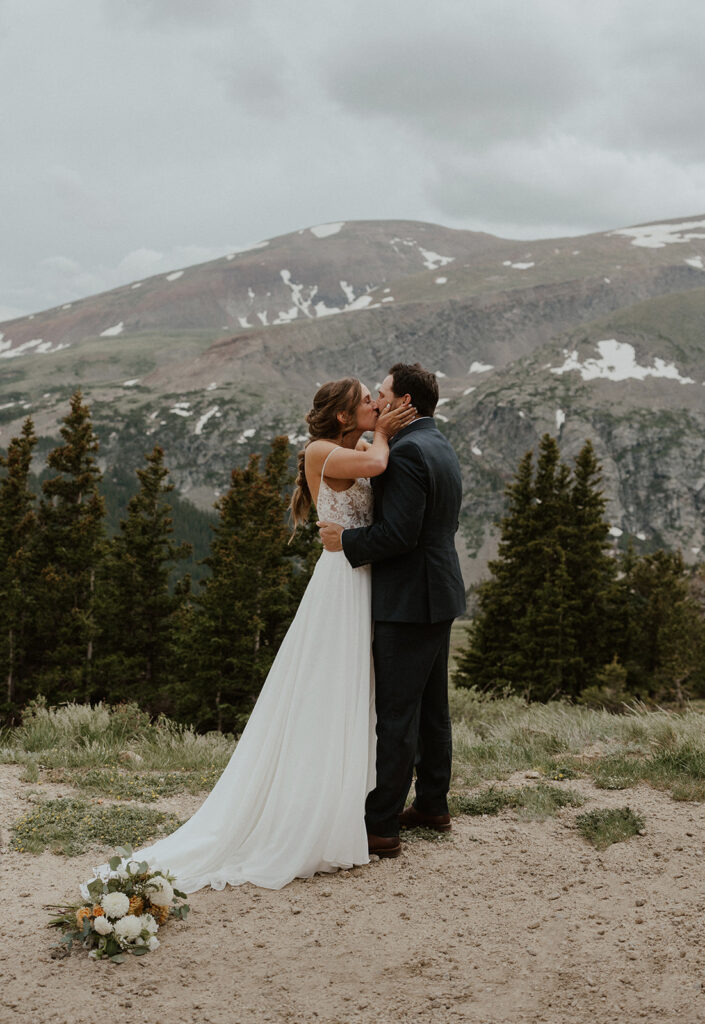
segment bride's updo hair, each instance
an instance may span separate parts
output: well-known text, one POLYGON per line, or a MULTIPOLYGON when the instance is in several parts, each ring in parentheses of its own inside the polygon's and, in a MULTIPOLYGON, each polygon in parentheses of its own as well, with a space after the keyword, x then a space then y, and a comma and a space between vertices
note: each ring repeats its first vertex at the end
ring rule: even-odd
POLYGON ((315 394, 312 407, 305 417, 309 430, 309 438, 304 449, 298 453, 298 473, 290 507, 294 530, 307 518, 312 502, 312 498, 305 475, 305 450, 312 441, 320 439, 340 440, 355 429, 354 414, 362 399, 362 389, 359 379, 349 377, 324 384, 315 394), (344 414, 346 422, 342 425, 338 417, 340 413, 344 414))

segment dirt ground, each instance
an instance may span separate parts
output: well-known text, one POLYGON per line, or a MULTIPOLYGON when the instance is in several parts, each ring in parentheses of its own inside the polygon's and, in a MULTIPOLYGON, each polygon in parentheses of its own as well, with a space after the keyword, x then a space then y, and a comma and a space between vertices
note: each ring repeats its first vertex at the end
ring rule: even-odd
MULTIPOLYGON (((405 1024, 429 1022, 591 1024, 638 1021, 687 1023, 705 1021, 705 991, 703 987, 704 833, 705 806, 678 802, 645 786, 621 792, 599 791, 583 779, 567 783, 588 798, 584 809, 628 804, 646 818, 646 834, 597 853, 571 827, 578 810, 567 809, 545 822, 521 822, 512 811, 496 817, 455 819, 450 841, 408 843, 401 858, 295 883, 276 893, 249 886, 217 892, 205 890, 188 897, 192 910, 187 923, 174 922, 160 932, 161 949, 121 965, 90 961, 82 950, 60 960, 49 955, 58 933, 46 928, 47 905, 78 899, 77 887, 110 850, 70 859, 49 854, 35 856, 9 851, 9 824, 25 810, 31 785, 21 783, 17 766, 0 766, 0 908, 0 1023, 5 1024, 83 1024, 113 1020, 123 1024, 263 1024, 268 1021, 301 1024, 405 1024)), ((198 805, 199 797, 173 797, 157 805, 187 815, 198 805)), ((45 786, 45 796, 67 793, 66 786, 45 786)), ((526 783, 521 773, 510 782, 526 783)))

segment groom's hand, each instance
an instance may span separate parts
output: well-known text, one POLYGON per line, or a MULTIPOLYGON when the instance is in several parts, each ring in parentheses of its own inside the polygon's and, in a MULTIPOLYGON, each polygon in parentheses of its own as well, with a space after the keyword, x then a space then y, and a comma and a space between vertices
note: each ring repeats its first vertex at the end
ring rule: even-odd
POLYGON ((331 523, 324 521, 319 521, 316 525, 318 526, 321 540, 324 548, 328 551, 335 552, 342 551, 342 544, 341 537, 344 527, 336 523, 331 523))

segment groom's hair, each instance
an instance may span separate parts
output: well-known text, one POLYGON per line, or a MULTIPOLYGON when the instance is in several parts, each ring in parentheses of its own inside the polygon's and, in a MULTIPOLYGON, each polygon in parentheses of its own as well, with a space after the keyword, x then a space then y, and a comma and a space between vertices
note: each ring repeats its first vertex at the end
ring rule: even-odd
POLYGON ((433 416, 439 397, 438 383, 435 374, 425 369, 418 362, 413 364, 397 363, 390 368, 389 372, 393 380, 393 391, 396 397, 400 397, 408 393, 411 399, 411 403, 416 409, 419 416, 433 416))

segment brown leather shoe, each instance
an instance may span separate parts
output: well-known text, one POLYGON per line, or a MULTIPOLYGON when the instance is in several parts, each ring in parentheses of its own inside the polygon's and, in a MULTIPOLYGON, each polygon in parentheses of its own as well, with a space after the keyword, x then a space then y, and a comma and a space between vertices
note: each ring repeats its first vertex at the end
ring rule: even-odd
POLYGON ((405 829, 422 827, 442 832, 447 832, 451 831, 451 819, 448 813, 441 815, 428 815, 418 810, 412 805, 402 812, 399 817, 400 828, 405 829))
POLYGON ((380 857, 397 858, 401 853, 401 843, 399 837, 381 837, 368 833, 368 850, 370 855, 374 854, 380 857))

